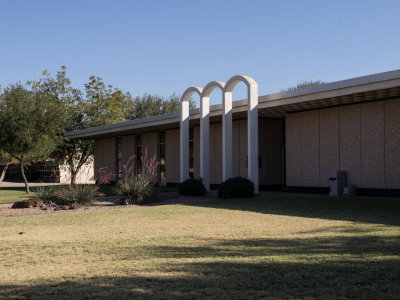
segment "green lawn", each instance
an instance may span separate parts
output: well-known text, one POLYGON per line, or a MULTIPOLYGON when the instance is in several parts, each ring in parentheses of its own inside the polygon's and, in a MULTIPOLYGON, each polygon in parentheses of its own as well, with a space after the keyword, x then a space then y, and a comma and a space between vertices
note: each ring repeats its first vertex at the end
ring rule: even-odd
POLYGON ((28 199, 34 195, 32 192, 28 194, 27 195, 24 188, 0 188, 0 204, 4 204, 13 203, 17 201, 24 200, 28 199))
POLYGON ((379 199, 331 199, 319 196, 297 196, 293 195, 237 200, 215 200, 184 205, 167 205, 123 208, 114 210, 86 211, 27 217, 0 219, 0 298, 31 299, 111 299, 138 298, 151 299, 204 298, 225 299, 264 298, 333 299, 337 298, 394 299, 400 296, 400 201, 379 199))

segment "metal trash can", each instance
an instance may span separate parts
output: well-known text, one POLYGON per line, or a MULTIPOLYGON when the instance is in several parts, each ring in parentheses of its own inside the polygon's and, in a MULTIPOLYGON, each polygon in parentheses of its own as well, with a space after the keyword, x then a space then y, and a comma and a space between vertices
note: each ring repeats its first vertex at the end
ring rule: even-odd
POLYGON ((329 179, 330 187, 330 196, 338 197, 342 197, 343 195, 344 188, 346 185, 346 172, 342 171, 338 171, 330 173, 329 179))

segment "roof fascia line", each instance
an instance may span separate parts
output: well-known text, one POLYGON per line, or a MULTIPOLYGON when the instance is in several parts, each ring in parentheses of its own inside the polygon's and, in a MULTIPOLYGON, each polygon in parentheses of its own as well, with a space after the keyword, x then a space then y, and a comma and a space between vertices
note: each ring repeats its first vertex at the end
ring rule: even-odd
POLYGON ((179 118, 179 112, 174 112, 176 113, 165 114, 161 115, 153 116, 146 118, 137 119, 124 122, 106 125, 79 130, 72 131, 64 133, 66 137, 69 137, 74 136, 79 134, 90 133, 94 133, 99 131, 110 130, 111 130, 115 128, 121 129, 119 128, 130 128, 131 126, 138 125, 138 124, 143 125, 147 123, 151 123, 159 121, 165 121, 170 119, 179 118))
MULTIPOLYGON (((259 108, 277 107, 278 106, 329 98, 342 96, 346 95, 396 87, 400 86, 400 70, 396 70, 349 79, 301 89, 265 95, 259 97, 259 108)), ((176 112, 167 114, 132 120, 124 122, 78 130, 65 133, 65 136, 72 139, 94 136, 128 130, 179 122, 180 113, 176 112)), ((247 107, 247 99, 233 102, 233 113, 246 111, 247 107)), ((222 110, 222 104, 210 105, 210 116, 217 116, 221 114, 222 110)), ((189 116, 190 120, 198 119, 201 111, 197 108, 191 110, 189 116)))
POLYGON ((109 128, 100 130, 93 131, 79 132, 69 132, 67 136, 67 133, 65 136, 72 139, 83 137, 93 136, 107 134, 112 133, 116 133, 122 131, 138 129, 143 128, 163 125, 172 123, 177 122, 179 122, 179 117, 175 118, 165 119, 162 120, 144 123, 140 123, 134 124, 128 126, 118 127, 114 126, 113 128, 109 128))
POLYGON ((260 96, 263 101, 268 101, 283 98, 287 98, 299 96, 301 95, 317 93, 325 91, 345 88, 373 83, 378 82, 391 80, 400 78, 400 70, 396 70, 359 77, 338 81, 333 82, 320 85, 303 88, 292 91, 287 91, 266 95, 260 96))
POLYGON ((375 90, 386 89, 395 87, 400 85, 400 78, 390 80, 377 82, 370 84, 365 84, 357 86, 352 86, 345 88, 336 89, 312 94, 307 94, 290 97, 280 98, 271 97, 278 94, 262 96, 259 106, 259 108, 275 107, 278 106, 315 100, 322 99, 337 97, 352 94, 367 92, 375 90))

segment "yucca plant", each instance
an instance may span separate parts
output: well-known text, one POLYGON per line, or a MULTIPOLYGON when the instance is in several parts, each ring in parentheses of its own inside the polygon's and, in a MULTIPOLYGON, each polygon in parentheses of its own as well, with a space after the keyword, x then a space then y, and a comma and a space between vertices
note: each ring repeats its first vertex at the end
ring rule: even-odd
POLYGON ((119 197, 119 204, 140 204, 144 203, 149 202, 154 198, 153 191, 153 184, 146 179, 139 177, 124 181, 120 181, 115 189, 116 193, 119 197))
POLYGON ((34 192, 35 197, 44 201, 53 201, 57 199, 57 193, 56 195, 57 187, 55 186, 49 185, 51 186, 40 186, 35 188, 33 192, 34 192))
POLYGON ((62 186, 57 191, 57 195, 60 200, 65 203, 72 203, 87 204, 93 201, 96 196, 97 196, 98 192, 98 187, 93 185, 74 185, 70 185, 62 186))
POLYGON ((115 188, 115 192, 119 197, 118 204, 126 205, 127 204, 139 204, 154 201, 156 197, 154 192, 152 180, 156 176, 158 164, 156 157, 149 159, 147 157, 147 151, 145 151, 142 161, 142 167, 140 175, 135 175, 135 156, 130 157, 126 164, 124 166, 122 177, 115 188))

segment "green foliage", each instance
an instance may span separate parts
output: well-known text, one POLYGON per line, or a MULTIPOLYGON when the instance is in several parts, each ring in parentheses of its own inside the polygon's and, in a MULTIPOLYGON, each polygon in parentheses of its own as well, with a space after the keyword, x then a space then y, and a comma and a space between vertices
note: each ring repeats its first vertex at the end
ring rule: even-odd
POLYGON ((242 198, 253 197, 254 195, 254 184, 249 180, 245 178, 239 177, 236 177, 228 179, 221 184, 220 185, 218 189, 218 197, 221 198, 242 198))
MULTIPOLYGON (((145 94, 142 96, 135 97, 133 104, 134 108, 131 115, 130 114, 130 119, 144 118, 147 117, 169 113, 176 112, 180 111, 180 107, 181 105, 179 96, 175 94, 172 95, 167 99, 157 95, 145 94)), ((195 103, 191 99, 190 104, 190 109, 195 108, 195 103)))
POLYGON ((90 118, 87 114, 87 105, 81 91, 71 86, 71 82, 67 75, 65 66, 62 66, 60 71, 57 72, 56 76, 53 76, 45 70, 41 79, 29 82, 34 91, 45 94, 62 108, 62 114, 63 122, 59 129, 58 133, 60 137, 56 146, 51 153, 51 157, 55 158, 61 164, 66 163, 71 174, 71 183, 74 184, 76 175, 84 164, 88 162, 93 152, 93 142, 89 140, 69 140, 64 137, 64 132, 69 131, 83 129, 91 126, 92 122, 90 118))
POLYGON ((54 148, 57 143, 59 128, 62 120, 60 116, 61 110, 59 106, 48 99, 44 93, 37 93, 26 89, 19 84, 9 86, 1 95, 0 102, 0 144, 2 150, 19 161, 31 161, 35 159, 44 158, 48 156, 54 148))
POLYGON ((64 203, 72 203, 87 204, 93 201, 98 194, 98 187, 93 185, 74 185, 70 185, 62 186, 56 192, 59 200, 64 203))
POLYGON ((88 83, 85 84, 86 100, 84 105, 85 107, 85 112, 89 120, 90 126, 98 126, 126 121, 128 117, 132 114, 133 106, 133 99, 129 92, 125 93, 118 89, 111 86, 113 85, 106 85, 100 77, 91 76, 88 83))
POLYGON ((0 96, 0 147, 2 151, 19 161, 21 168, 21 173, 25 183, 27 194, 29 191, 29 185, 25 175, 24 169, 25 163, 42 158, 46 158, 53 150, 56 146, 60 137, 59 133, 63 118, 63 108, 46 94, 39 91, 28 90, 20 84, 17 84, 8 86, 0 96))
POLYGON ((156 157, 154 156, 148 160, 147 151, 145 151, 142 158, 141 171, 138 176, 135 171, 136 170, 135 163, 136 161, 135 156, 131 156, 123 168, 122 177, 119 181, 114 189, 115 194, 119 196, 119 200, 117 204, 125 205, 130 204, 139 204, 149 202, 153 202, 157 200, 152 181, 157 173, 158 162, 156 157))
POLYGON ((41 187, 36 187, 33 192, 34 192, 35 197, 44 201, 55 201, 58 197, 56 193, 57 189, 57 187, 55 186, 39 186, 41 187))
POLYGON ((308 87, 316 86, 321 85, 327 83, 321 80, 304 80, 302 81, 296 85, 297 86, 286 88, 288 89, 281 90, 281 92, 288 91, 292 91, 308 87))
POLYGON ((12 157, 12 156, 0 149, 0 164, 3 164, 16 162, 16 159, 12 157))
MULTIPOLYGON (((132 98, 130 94, 105 83, 100 77, 91 76, 83 91, 72 86, 67 74, 66 67, 62 66, 60 70, 53 76, 47 70, 43 71, 41 79, 28 82, 29 90, 25 88, 20 84, 13 85, 0 94, 0 149, 18 160, 30 161, 36 159, 53 157, 61 164, 67 164, 71 175, 71 183, 75 184, 75 178, 85 163, 89 162, 93 154, 93 141, 87 140, 70 140, 64 137, 65 132, 126 121, 132 119, 180 111, 180 97, 174 94, 166 99, 159 96, 145 94, 141 97, 132 98)), ((191 109, 196 105, 191 100, 191 109)), ((0 162, 6 161, 1 156, 0 162)))
POLYGON ((202 196, 206 195, 206 189, 203 183, 202 184, 202 179, 188 179, 179 184, 179 193, 180 195, 191 196, 202 196))
POLYGON ((0 145, 0 183, 4 180, 6 173, 10 164, 17 162, 17 160, 7 153, 2 150, 0 145))
POLYGON ((140 204, 155 201, 155 196, 154 192, 153 185, 150 181, 142 177, 138 177, 127 180, 123 180, 118 183, 115 189, 115 193, 119 196, 119 204, 140 204))

